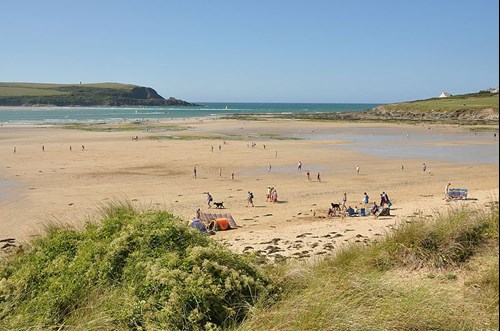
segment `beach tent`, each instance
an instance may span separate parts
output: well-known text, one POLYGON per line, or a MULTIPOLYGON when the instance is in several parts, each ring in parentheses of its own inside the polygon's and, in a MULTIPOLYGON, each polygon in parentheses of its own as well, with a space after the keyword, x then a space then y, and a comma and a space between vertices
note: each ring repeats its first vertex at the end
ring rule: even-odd
POLYGON ((194 218, 193 218, 191 222, 190 227, 198 230, 204 234, 208 233, 208 231, 205 225, 201 220, 194 218))
POLYGON ((216 231, 232 229, 238 228, 238 227, 231 214, 227 213, 214 213, 204 212, 200 211, 198 216, 201 221, 205 224, 209 224, 213 223, 213 229, 209 227, 209 229, 216 231), (221 230, 217 230, 217 228, 220 229, 221 230))

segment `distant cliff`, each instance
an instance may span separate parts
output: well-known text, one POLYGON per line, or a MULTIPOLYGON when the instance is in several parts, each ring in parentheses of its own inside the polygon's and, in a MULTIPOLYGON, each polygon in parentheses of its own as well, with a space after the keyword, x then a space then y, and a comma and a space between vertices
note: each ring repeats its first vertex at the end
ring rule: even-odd
POLYGON ((0 106, 114 106, 195 106, 197 105, 182 100, 171 97, 166 99, 161 96, 152 88, 128 84, 110 83, 84 84, 49 84, 27 83, 0 83, 0 106))

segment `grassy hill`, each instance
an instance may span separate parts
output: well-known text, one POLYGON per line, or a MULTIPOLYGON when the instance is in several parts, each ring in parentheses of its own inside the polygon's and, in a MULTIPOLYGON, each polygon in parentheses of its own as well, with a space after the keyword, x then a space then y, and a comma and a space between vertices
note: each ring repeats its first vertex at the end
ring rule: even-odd
POLYGON ((55 84, 33 83, 8 83, 0 82, 0 106, 39 106, 43 105, 58 106, 159 106, 167 105, 172 106, 187 106, 192 104, 175 98, 165 99, 157 93, 154 89, 130 84, 108 83, 84 84, 55 84))
POLYGON ((348 245, 337 255, 312 264, 293 263, 260 266, 243 256, 234 254, 211 239, 188 227, 179 219, 164 211, 137 212, 128 204, 112 206, 104 211, 102 222, 90 222, 81 230, 52 226, 47 229, 47 234, 0 261, 0 330, 9 330, 250 330, 314 331, 319 330, 498 330, 499 286, 498 201, 494 201, 490 210, 456 209, 449 214, 409 221, 379 241, 366 246, 361 244, 348 245))
POLYGON ((436 111, 440 111, 444 112, 464 110, 465 109, 470 110, 495 109, 498 113, 499 105, 499 97, 498 93, 494 94, 484 91, 486 92, 473 93, 453 96, 442 98, 434 98, 423 100, 419 100, 399 103, 389 104, 381 106, 385 109, 390 110, 401 110, 423 112, 436 111))

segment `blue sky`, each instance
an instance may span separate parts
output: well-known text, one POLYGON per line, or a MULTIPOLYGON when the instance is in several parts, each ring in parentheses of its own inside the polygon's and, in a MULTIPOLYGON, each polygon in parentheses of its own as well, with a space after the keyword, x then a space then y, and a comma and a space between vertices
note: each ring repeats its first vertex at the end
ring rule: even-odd
POLYGON ((1 0, 0 5, 0 82, 45 82, 62 83, 123 82, 152 87, 165 97, 172 96, 190 101, 263 102, 326 102, 385 103, 434 97, 445 91, 455 94, 473 92, 499 85, 499 6, 497 0, 454 0, 329 1, 259 0, 196 1, 62 0, 1 0))

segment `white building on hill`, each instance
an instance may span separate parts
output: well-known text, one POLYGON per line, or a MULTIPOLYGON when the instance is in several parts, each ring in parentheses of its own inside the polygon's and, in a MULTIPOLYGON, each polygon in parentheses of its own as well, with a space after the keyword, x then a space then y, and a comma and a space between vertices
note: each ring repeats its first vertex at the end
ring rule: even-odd
POLYGON ((439 96, 439 98, 444 98, 452 96, 451 94, 446 92, 442 92, 439 96))

